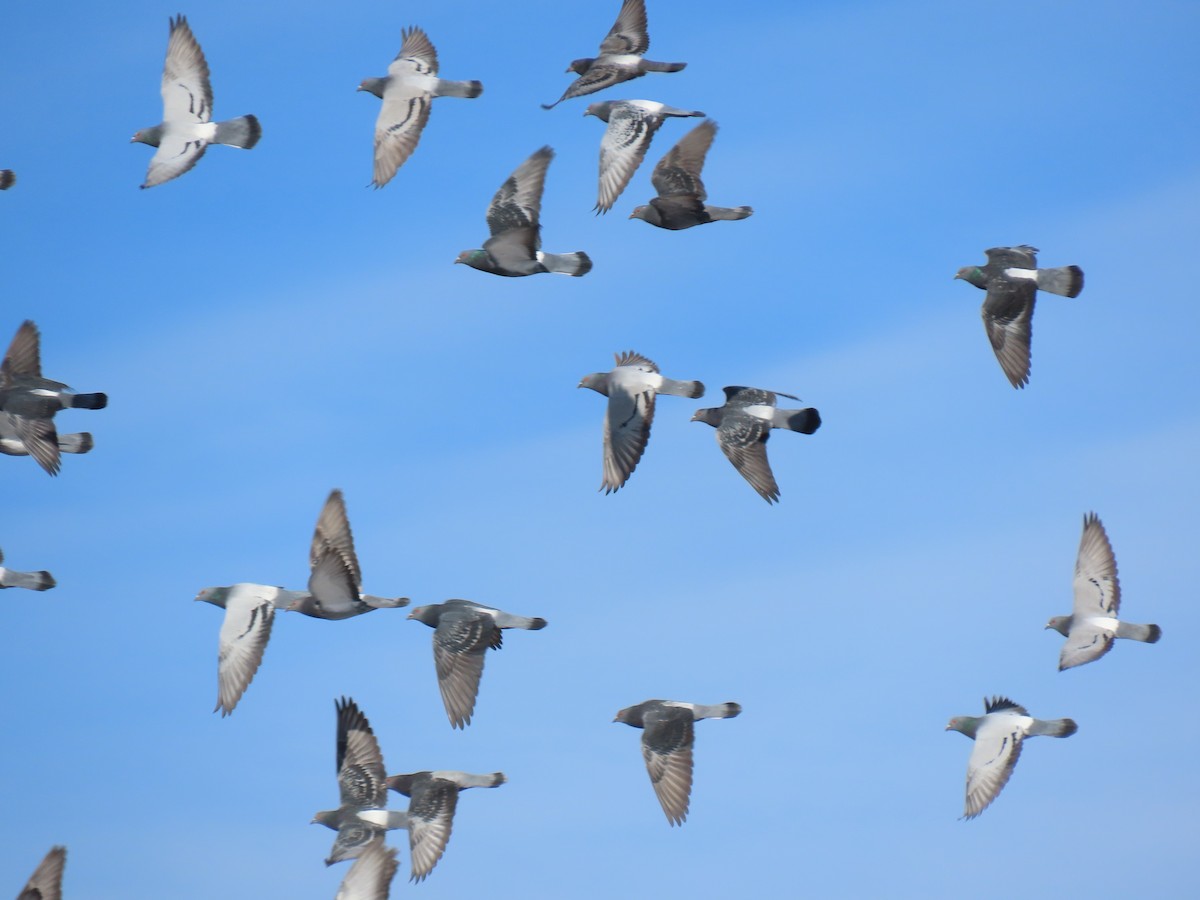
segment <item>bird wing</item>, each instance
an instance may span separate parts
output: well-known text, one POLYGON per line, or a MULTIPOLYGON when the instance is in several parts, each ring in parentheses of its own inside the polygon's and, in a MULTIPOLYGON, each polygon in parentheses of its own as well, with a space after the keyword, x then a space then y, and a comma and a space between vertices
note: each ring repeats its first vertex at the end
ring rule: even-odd
POLYGON ((693 776, 693 757, 694 727, 690 710, 661 710, 655 709, 645 713, 642 741, 643 757, 657 797, 667 817, 672 824, 681 824, 686 819, 693 776))
POLYGON ((629 80, 641 74, 628 66, 617 65, 599 58, 589 66, 586 71, 572 82, 557 101, 544 107, 548 109, 568 99, 594 93, 616 84, 629 80))
POLYGON ((1036 295, 1036 287, 1033 282, 1014 283, 1005 279, 993 278, 989 285, 981 313, 987 334, 1000 365, 1013 387, 1021 387, 1028 383, 1030 369, 1031 325, 1036 295))
POLYGON ((726 413, 717 429, 717 440, 722 450, 738 471, 765 500, 772 502, 779 500, 780 492, 767 459, 766 445, 770 432, 770 423, 753 416, 726 413))
POLYGON ((334 900, 387 900, 389 893, 389 887, 398 867, 397 850, 388 846, 381 840, 369 845, 366 849, 361 851, 342 882, 334 900))
POLYGON ((318 518, 310 549, 311 572, 308 584, 309 591, 318 602, 322 611, 348 613, 360 605, 361 575, 341 490, 334 490, 329 496, 318 518))
POLYGON ((1036 257, 1037 249, 1029 245, 1019 245, 1014 247, 999 247, 991 248, 985 251, 988 258, 988 267, 1000 270, 1011 267, 1032 269, 1036 267, 1036 257))
MULTIPOLYGON (((775 406, 777 401, 776 393, 762 389, 740 386, 726 386, 723 390, 726 396, 726 405, 732 407, 741 407, 762 405, 767 406, 775 406)), ((782 396, 800 399, 783 393, 782 396)))
POLYGON ((30 320, 26 320, 18 329, 11 342, 3 360, 3 375, 0 379, 0 385, 5 384, 12 375, 26 375, 41 378, 40 349, 40 336, 36 325, 30 320))
POLYGON ((444 613, 434 633, 433 646, 438 685, 448 716, 454 728, 462 728, 470 722, 477 696, 488 646, 500 646, 500 633, 489 616, 483 615, 452 616, 444 613))
POLYGON ((170 34, 162 78, 163 120, 167 123, 205 123, 211 120, 213 100, 208 67, 203 53, 184 16, 179 16, 171 21, 170 34))
MULTIPOLYGON (((547 145, 533 154, 519 166, 499 188, 488 207, 486 218, 492 237, 496 237, 509 231, 532 228, 536 231, 539 224, 540 208, 546 174, 550 162, 554 156, 554 151, 547 145)), ((541 244, 537 241, 535 248, 541 244)))
POLYGON ((1095 513, 1089 513, 1084 520, 1084 526, 1075 567, 1073 613, 1077 621, 1082 616, 1117 616, 1120 604, 1120 587, 1114 553, 1103 525, 1095 513))
POLYGON ((206 150, 208 142, 202 139, 186 137, 178 133, 168 133, 163 136, 149 165, 146 177, 141 187, 146 188, 153 187, 181 176, 195 166, 206 150))
POLYGON ((681 138, 656 165, 651 177, 652 183, 660 198, 671 197, 694 197, 702 203, 707 197, 701 174, 706 155, 713 141, 717 128, 716 123, 706 119, 681 138))
POLYGON ((990 713, 982 718, 977 730, 973 748, 968 763, 964 818, 970 819, 979 815, 998 795, 1009 779, 1020 754, 1024 732, 1021 722, 1024 717, 1008 713, 995 714, 990 713))
POLYGON ((654 133, 661 125, 662 119, 636 107, 621 105, 614 108, 609 117, 608 124, 601 142, 599 164, 599 194, 596 208, 601 212, 608 211, 625 188, 644 158, 654 133))
POLYGON ((611 378, 603 434, 603 488, 609 493, 623 486, 636 467, 646 448, 654 415, 656 394, 651 388, 632 392, 630 386, 611 378))
POLYGON ((413 793, 408 807, 411 862, 411 881, 418 882, 424 880, 440 859, 450 837, 459 791, 457 785, 441 778, 432 778, 413 793))
POLYGON ((4 417, 28 452, 49 475, 56 475, 61 470, 61 458, 56 429, 52 418, 31 418, 0 412, 0 417, 4 417))
POLYGON ((363 821, 349 814, 339 827, 329 856, 326 860, 326 866, 344 860, 359 857, 377 843, 382 844, 384 840, 385 830, 363 821))
POLYGON ((39 864, 20 894, 17 900, 61 900, 62 896, 61 886, 65 864, 66 847, 56 846, 51 849, 39 864))
POLYGON ((425 32, 420 27, 413 27, 402 30, 402 46, 397 56, 389 66, 389 75, 395 75, 414 72, 419 74, 436 75, 438 71, 438 62, 436 50, 425 32))
POLYGON ((260 665, 271 631, 275 609, 272 601, 253 589, 236 586, 230 589, 226 602, 225 613, 219 637, 218 672, 219 697, 216 709, 221 710, 222 716, 229 715, 236 706, 260 665))
POLYGON ((337 767, 341 806, 353 809, 381 808, 386 805, 386 775, 380 748, 367 719, 352 700, 344 698, 337 703, 337 767))
POLYGON ((600 54, 618 55, 625 54, 642 55, 648 50, 650 43, 644 0, 624 0, 616 21, 600 45, 600 54))
MULTIPOLYGON (((387 183, 415 150, 429 117, 432 99, 431 93, 410 82, 394 76, 405 74, 425 74, 426 62, 406 57, 402 55, 389 66, 389 74, 393 75, 384 88, 381 108, 375 125, 373 185, 380 187, 387 183)), ((406 47, 411 36, 405 42, 406 47)))
POLYGON ((1092 620, 1075 616, 1065 642, 1060 652, 1059 670, 1063 670, 1090 662, 1101 657, 1111 649, 1115 638, 1115 631, 1102 627, 1092 620))

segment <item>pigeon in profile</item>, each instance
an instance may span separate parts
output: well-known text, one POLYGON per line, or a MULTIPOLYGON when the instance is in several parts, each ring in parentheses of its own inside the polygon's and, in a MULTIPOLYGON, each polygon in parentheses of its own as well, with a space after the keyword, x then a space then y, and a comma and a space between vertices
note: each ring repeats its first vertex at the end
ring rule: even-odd
POLYGON ((461 729, 470 723, 476 701, 487 648, 500 649, 502 645, 502 629, 540 630, 546 626, 546 619, 522 617, 462 599, 453 599, 440 603, 413 608, 408 617, 434 628, 433 649, 439 688, 452 727, 461 729))
POLYGON ((357 857, 344 878, 334 900, 388 900, 392 880, 398 867, 397 850, 386 846, 382 841, 375 841, 367 846, 357 857))
MULTIPOLYGON (((18 435, 15 426, 10 423, 9 418, 5 415, 0 415, 0 454, 12 456, 29 456, 30 452, 18 435)), ((85 454, 91 451, 95 445, 91 433, 84 433, 57 434, 56 439, 59 453, 80 454, 85 454)))
POLYGON ((0 418, 4 419, 3 432, 14 436, 24 448, 48 474, 56 475, 61 467, 59 442, 53 418, 60 410, 68 408, 103 409, 107 404, 107 396, 102 393, 77 394, 63 383, 43 378, 41 372, 39 331, 32 321, 26 320, 18 329, 0 366, 0 418))
POLYGON ((624 0, 617 19, 599 48, 599 57, 575 59, 565 71, 578 73, 579 77, 572 83, 558 100, 550 104, 542 104, 543 109, 550 109, 564 100, 593 93, 610 86, 640 77, 648 72, 677 72, 686 67, 687 63, 661 63, 642 58, 650 44, 644 0, 624 0))
POLYGON ((483 775, 476 775, 458 771, 441 770, 389 776, 386 783, 389 788, 410 798, 407 813, 412 870, 410 880, 416 883, 424 880, 440 860, 450 837, 459 793, 472 787, 493 788, 506 782, 506 776, 500 772, 483 775))
POLYGON ((1071 719, 1040 720, 1030 717, 1025 708, 1004 697, 998 696, 989 700, 984 697, 985 715, 981 717, 959 716, 951 718, 945 729, 961 732, 976 741, 968 763, 964 819, 973 819, 990 805, 1006 784, 1020 755, 1023 739, 1028 736, 1047 735, 1054 737, 1067 737, 1077 732, 1077 724, 1071 719))
POLYGON ((65 864, 66 848, 62 846, 55 846, 47 854, 40 863, 19 895, 17 900, 62 900, 62 881, 65 864))
POLYGON ((600 489, 610 494, 623 486, 638 464, 647 444, 655 409, 656 393, 692 398, 703 397, 704 385, 698 381, 677 381, 663 377, 654 362, 631 350, 621 354, 614 354, 615 366, 610 372, 588 374, 579 382, 578 387, 586 387, 608 397, 603 437, 603 479, 600 489))
POLYGON ((681 825, 687 817, 693 771, 694 721, 706 718, 730 718, 739 715, 742 709, 737 702, 728 702, 711 706, 678 701, 649 700, 619 711, 613 721, 643 729, 642 750, 648 772, 658 799, 671 825, 681 825))
POLYGON ((1072 298, 1078 296, 1083 287, 1083 271, 1077 266, 1038 269, 1036 263, 1037 248, 1027 245, 1013 247, 996 247, 985 251, 989 261, 984 267, 967 266, 958 270, 954 278, 964 280, 987 292, 982 308, 982 315, 986 331, 997 358, 1008 379, 1015 388, 1023 388, 1029 381, 1030 363, 1031 325, 1037 291, 1042 290, 1072 298))
POLYGON ((707 194, 700 175, 704 162, 718 127, 712 120, 706 120, 687 133, 656 165, 651 177, 652 183, 658 195, 646 205, 636 207, 628 218, 640 219, 658 227, 671 230, 680 230, 718 220, 738 220, 748 218, 754 210, 750 207, 725 208, 705 205, 707 194))
POLYGON ((592 262, 586 253, 580 251, 563 254, 542 253, 539 216, 546 172, 555 152, 548 146, 543 146, 519 166, 499 188, 488 207, 486 218, 491 235, 482 248, 462 251, 455 261, 492 274, 513 277, 552 272, 579 277, 592 270, 592 262))
POLYGON ((767 459, 766 444, 772 429, 781 428, 805 434, 813 434, 821 425, 821 417, 815 408, 776 409, 777 395, 799 401, 794 395, 738 386, 726 386, 726 402, 722 407, 697 410, 691 421, 701 421, 717 428, 716 439, 721 449, 739 472, 768 503, 779 502, 780 492, 767 459))
POLYGON ((356 90, 368 92, 384 100, 375 127, 373 184, 377 189, 387 184, 416 148, 429 117, 430 107, 433 98, 442 96, 476 98, 482 93, 483 87, 480 81, 453 81, 437 78, 438 64, 436 51, 423 29, 412 27, 402 30, 402 46, 398 55, 389 66, 386 77, 364 79, 356 90))
MULTIPOLYGON (((14 588, 18 587, 36 591, 43 591, 56 587, 56 581, 48 571, 28 572, 20 572, 0 566, 0 589, 14 588)), ((4 559, 3 552, 0 550, 0 564, 2 564, 4 559)))
POLYGON ((654 134, 668 117, 703 117, 706 113, 680 109, 650 100, 621 100, 591 103, 583 115, 593 115, 608 123, 601 144, 599 162, 599 197, 595 208, 598 213, 606 213, 616 201, 643 160, 654 134))
POLYGON ((197 163, 210 143, 226 144, 244 149, 254 148, 261 136, 261 127, 255 115, 247 115, 221 122, 211 122, 213 100, 208 67, 202 50, 192 33, 184 16, 180 15, 169 20, 170 30, 161 88, 163 103, 163 121, 155 126, 137 131, 131 139, 157 148, 149 166, 143 189, 158 185, 184 174, 197 163))
POLYGON ((1149 643, 1156 643, 1161 638, 1161 628, 1156 624, 1142 625, 1118 621, 1120 587, 1113 550, 1103 525, 1094 512, 1084 516, 1083 530, 1075 568, 1073 614, 1052 617, 1045 628, 1055 630, 1067 638, 1060 655, 1059 671, 1096 660, 1108 652, 1117 637, 1149 643))
POLYGON ((16 178, 14 172, 9 169, 2 169, 0 172, 0 190, 6 190, 10 188, 15 184, 16 178))

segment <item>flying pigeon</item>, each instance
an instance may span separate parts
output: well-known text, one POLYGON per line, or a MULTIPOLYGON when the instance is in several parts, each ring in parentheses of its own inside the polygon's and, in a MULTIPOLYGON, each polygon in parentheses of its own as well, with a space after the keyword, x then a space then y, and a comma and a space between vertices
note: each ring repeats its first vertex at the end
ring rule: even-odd
POLYGON ((1029 382, 1030 362, 1031 325, 1037 291, 1042 290, 1072 298, 1078 296, 1083 287, 1083 271, 1077 266, 1038 269, 1036 263, 1037 248, 1027 245, 1013 247, 996 247, 985 251, 989 261, 984 267, 967 266, 958 270, 954 278, 962 279, 987 292, 982 308, 982 315, 986 331, 997 358, 1011 384, 1016 388, 1022 388, 1029 382))
POLYGON ((424 880, 436 865, 442 856, 450 836, 459 793, 463 790, 476 787, 493 788, 506 782, 506 776, 500 772, 483 775, 476 775, 458 771, 441 770, 389 776, 386 781, 388 788, 410 797, 407 813, 412 869, 410 880, 416 883, 424 880))
MULTIPOLYGON (((56 587, 56 581, 48 571, 28 572, 20 572, 0 566, 0 589, 5 589, 18 587, 36 591, 43 591, 56 587)), ((4 559, 3 552, 0 550, 0 564, 2 564, 4 559)))
POLYGON ((741 706, 734 701, 710 706, 678 701, 649 700, 637 705, 620 710, 612 720, 643 729, 642 752, 657 797, 671 825, 681 825, 687 817, 693 769, 694 721, 706 718, 733 718, 742 712, 741 706))
POLYGON ((497 275, 515 277, 547 272, 553 272, 579 277, 592 270, 592 262, 586 253, 580 251, 563 254, 542 253, 539 217, 546 172, 555 152, 548 146, 543 146, 519 166, 500 187, 490 203, 486 216, 491 235, 482 248, 462 251, 454 262, 497 275))
POLYGON ((155 126, 137 131, 130 140, 156 147, 142 189, 158 185, 182 175, 196 164, 210 143, 226 144, 244 149, 254 148, 261 136, 261 127, 256 116, 247 115, 221 122, 211 122, 213 100, 208 67, 202 50, 183 15, 170 19, 170 30, 161 88, 163 103, 163 121, 155 126))
POLYGON ((1052 617, 1045 628, 1055 630, 1067 638, 1060 655, 1059 671, 1096 660, 1108 652, 1117 637, 1149 643, 1156 643, 1161 636, 1161 628, 1156 624, 1138 625, 1119 621, 1120 587, 1113 550, 1103 525, 1094 512, 1084 516, 1083 531, 1075 567, 1073 614, 1052 617))
POLYGON ((382 841, 373 841, 357 856, 342 882, 334 900, 388 900, 392 880, 398 867, 397 850, 386 846, 382 841))
POLYGON ((558 100, 550 104, 542 104, 543 109, 550 109, 564 100, 596 92, 610 86, 640 77, 648 72, 677 72, 686 67, 687 63, 661 63, 642 58, 650 44, 644 0, 624 0, 618 18, 601 44, 598 58, 575 59, 565 71, 578 73, 579 77, 572 83, 558 100))
POLYGON ((766 444, 772 429, 781 428, 805 434, 813 434, 821 425, 821 417, 815 408, 776 409, 777 395, 799 401, 794 395, 738 386, 726 386, 726 402, 722 407, 697 410, 691 421, 701 421, 717 428, 716 439, 721 449, 739 472, 768 503, 779 502, 780 492, 767 459, 766 444))
POLYGON ((62 900, 62 881, 65 864, 66 848, 62 846, 54 846, 46 855, 40 863, 19 895, 17 900, 62 900))
POLYGON ((0 366, 0 418, 4 419, 3 431, 16 437, 19 442, 47 473, 55 476, 61 467, 59 442, 53 418, 60 410, 68 408, 102 409, 107 405, 107 396, 102 393, 77 394, 64 384, 41 377, 39 330, 32 321, 26 320, 18 329, 0 366))
POLYGON ((707 194, 700 176, 706 156, 719 126, 711 120, 706 120, 687 133, 655 166, 651 179, 658 196, 650 200, 649 205, 637 206, 628 217, 640 219, 658 227, 671 230, 680 230, 718 220, 738 220, 748 218, 753 213, 752 207, 725 208, 705 205, 707 194))
POLYGON ((437 78, 438 64, 436 50, 423 30, 414 27, 402 30, 402 46, 398 55, 389 66, 386 77, 364 79, 356 90, 370 93, 384 100, 375 127, 373 184, 377 189, 387 184, 416 148, 429 117, 431 100, 440 96, 475 98, 482 93, 483 87, 480 81, 453 81, 437 78))
POLYGON ((1054 737, 1067 737, 1077 732, 1077 724, 1071 719, 1040 720, 1030 717, 1025 708, 1004 697, 997 696, 989 700, 984 697, 985 715, 981 717, 959 716, 951 718, 945 729, 961 732, 976 741, 967 766, 965 819, 975 818, 990 805, 1006 784, 1021 752, 1023 739, 1028 736, 1047 735, 1054 737))
MULTIPOLYGON (((18 435, 15 427, 6 415, 0 415, 0 454, 12 456, 28 456, 30 452, 18 435)), ((57 434, 56 439, 58 448, 60 453, 85 454, 91 451, 95 445, 91 433, 84 433, 57 434)))
POLYGON ((15 184, 16 178, 14 172, 9 169, 2 169, 0 172, 0 190, 6 190, 10 188, 15 184))
POLYGON ((463 729, 470 723, 476 701, 487 648, 500 649, 502 645, 502 629, 540 630, 547 625, 546 619, 522 617, 462 599, 452 599, 440 604, 427 605, 414 608, 408 616, 434 628, 433 649, 439 687, 446 711, 453 728, 463 729))
POLYGON ((608 397, 603 439, 604 452, 602 490, 609 494, 623 486, 638 464, 647 444, 655 409, 656 393, 692 398, 703 397, 704 385, 698 381, 677 381, 663 377, 654 362, 633 351, 620 354, 614 354, 615 366, 610 372, 588 374, 579 382, 578 387, 586 387, 608 397))
POLYGON ((606 213, 616 201, 643 160, 654 134, 668 117, 704 117, 704 112, 684 110, 650 100, 622 100, 591 103, 583 115, 595 115, 608 124, 601 143, 599 163, 599 197, 595 208, 598 213, 606 213))

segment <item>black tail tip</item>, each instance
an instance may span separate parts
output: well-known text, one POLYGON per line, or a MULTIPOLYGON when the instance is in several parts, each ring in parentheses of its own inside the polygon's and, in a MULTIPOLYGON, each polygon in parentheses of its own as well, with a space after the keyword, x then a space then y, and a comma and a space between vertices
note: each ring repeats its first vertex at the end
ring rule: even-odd
POLYGON ((470 99, 475 98, 481 95, 483 91, 483 83, 477 80, 473 80, 468 83, 466 98, 470 99))
POLYGON ((11 170, 5 169, 0 171, 0 190, 6 190, 12 186, 16 180, 14 172, 11 170))
POLYGON ((262 134, 262 128, 260 122, 254 114, 249 114, 244 117, 248 128, 249 134, 245 144, 242 147, 242 149, 251 149, 260 141, 262 134))
POLYGON ((92 410, 104 409, 108 403, 108 399, 106 393, 92 393, 88 394, 79 394, 75 395, 72 401, 72 408, 94 409, 92 410))
POLYGON ((806 408, 795 413, 788 421, 789 428, 800 433, 813 434, 821 427, 822 420, 817 409, 813 408, 806 408))
POLYGON ((51 589, 57 586, 57 582, 49 572, 45 571, 41 571, 37 573, 39 584, 33 589, 39 591, 43 591, 51 589))
POLYGON ((548 623, 544 618, 538 617, 534 617, 528 630, 540 630, 546 627, 548 623))
POLYGON ((1075 298, 1081 293, 1084 286, 1084 274, 1082 270, 1079 266, 1072 265, 1067 267, 1071 275, 1071 279, 1069 291, 1067 295, 1070 298, 1075 298))
POLYGON ((574 277, 580 277, 591 271, 593 267, 593 263, 589 256, 583 251, 576 251, 576 268, 570 274, 574 277))
POLYGON ((1062 730, 1055 736, 1060 737, 1068 737, 1075 734, 1078 729, 1077 723, 1072 719, 1062 719, 1062 730))
POLYGON ((1149 635, 1146 640, 1147 643, 1156 643, 1162 637, 1162 629, 1156 624, 1147 625, 1149 631, 1149 635))

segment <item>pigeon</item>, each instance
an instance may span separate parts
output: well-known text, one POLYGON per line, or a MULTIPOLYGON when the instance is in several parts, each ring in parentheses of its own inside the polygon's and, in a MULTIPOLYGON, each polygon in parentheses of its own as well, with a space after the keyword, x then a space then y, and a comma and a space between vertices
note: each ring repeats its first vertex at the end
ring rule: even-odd
POLYGON ((35 323, 27 319, 18 329, 0 366, 0 419, 4 419, 3 432, 13 436, 49 475, 56 475, 61 467, 59 442, 53 418, 60 410, 68 408, 103 409, 107 404, 107 396, 103 393, 76 394, 67 385, 41 377, 40 335, 35 323))
POLYGON ((62 900, 62 881, 65 864, 66 848, 62 846, 54 846, 44 857, 18 896, 17 900, 62 900))
POLYGON ((308 584, 308 593, 299 595, 287 609, 313 617, 327 619, 344 619, 382 608, 398 608, 408 605, 408 598, 387 599, 361 593, 362 576, 355 550, 342 492, 335 489, 330 494, 320 514, 313 536, 310 553, 311 573, 308 584))
POLYGON ((959 269, 954 278, 964 280, 987 292, 982 308, 982 315, 986 331, 996 356, 1005 374, 1014 388, 1022 388, 1029 382, 1030 362, 1031 324, 1037 290, 1042 290, 1072 298, 1078 296, 1083 287, 1083 271, 1077 266, 1038 269, 1036 263, 1037 248, 1027 245, 1013 247, 996 247, 985 251, 989 261, 984 267, 969 266, 959 269))
POLYGON ((701 421, 717 428, 716 439, 721 449, 739 472, 768 503, 779 502, 780 492, 766 456, 766 444, 772 429, 781 428, 805 434, 813 434, 821 425, 821 417, 815 408, 776 409, 777 395, 799 401, 794 395, 738 386, 726 386, 724 390, 727 402, 722 407, 697 410, 691 421, 701 421))
POLYGON ((15 184, 16 180, 14 172, 9 169, 0 169, 0 190, 6 190, 10 188, 15 184))
POLYGON ((367 719, 353 700, 344 697, 334 703, 337 713, 337 773, 340 796, 339 809, 316 812, 311 824, 322 824, 338 832, 326 865, 359 856, 372 844, 382 842, 384 831, 405 826, 403 813, 390 815, 386 808, 387 792, 385 768, 379 746, 367 719), (379 824, 360 818, 358 814, 365 811, 384 814, 378 818, 379 824))
POLYGON ((342 882, 334 900, 389 900, 390 886, 398 866, 396 849, 388 847, 381 841, 375 841, 367 846, 357 857, 342 882))
MULTIPOLYGON (((12 456, 28 456, 30 452, 18 435, 14 426, 6 415, 0 415, 0 454, 12 456)), ((60 453, 85 454, 91 451, 95 445, 91 433, 56 434, 56 439, 58 448, 60 453)))
POLYGON ((4 559, 3 552, 0 550, 0 589, 14 588, 18 587, 36 591, 43 591, 56 587, 56 581, 48 571, 28 572, 21 572, 6 568, 2 564, 4 559))
POLYGON ((640 219, 658 227, 671 230, 680 230, 718 220, 741 220, 753 214, 752 207, 725 208, 705 205, 707 194, 700 176, 706 156, 719 126, 711 120, 706 120, 687 133, 656 165, 651 177, 652 183, 658 195, 646 205, 636 207, 628 218, 640 219))
POLYGON ((606 213, 616 201, 643 160, 654 134, 668 117, 703 117, 706 113, 680 109, 650 100, 622 100, 591 103, 583 115, 595 115, 608 124, 601 143, 599 163, 599 195, 595 209, 597 214, 606 213))
POLYGON ((624 485, 638 464, 647 444, 655 409, 656 393, 692 398, 703 397, 704 385, 698 381, 677 381, 663 377, 654 362, 631 350, 621 354, 614 354, 615 366, 610 372, 588 374, 579 382, 578 387, 586 387, 608 397, 607 413, 605 419, 603 443, 604 450, 602 490, 607 494, 615 491, 624 485))
POLYGON ((1043 735, 1064 738, 1076 733, 1078 725, 1071 719, 1040 720, 1030 717, 1025 708, 1004 697, 997 696, 989 700, 984 697, 985 715, 981 717, 961 716, 952 717, 944 730, 961 732, 974 740, 975 744, 968 762, 964 819, 974 819, 990 805, 1006 784, 1021 752, 1023 739, 1028 736, 1043 735))
POLYGON ((454 599, 440 603, 413 608, 408 617, 434 628, 433 649, 439 688, 452 728, 463 729, 470 723, 476 701, 487 648, 500 649, 502 645, 502 629, 516 628, 538 631, 547 625, 546 619, 522 617, 466 600, 454 599))
POLYGON ((687 816, 692 783, 694 732, 694 721, 706 718, 733 718, 743 711, 737 702, 728 702, 711 706, 678 701, 649 700, 619 711, 613 721, 643 729, 642 752, 657 797, 671 825, 682 825, 687 816))
POLYGON ((494 788, 506 782, 506 776, 500 772, 483 775, 475 775, 458 771, 438 770, 391 776, 386 779, 387 787, 410 798, 407 815, 412 868, 410 880, 414 882, 423 881, 436 865, 442 856, 450 836, 459 793, 472 787, 494 788))
POLYGON ((1156 624, 1142 625, 1118 621, 1120 587, 1113 550, 1103 525, 1094 512, 1084 516, 1083 531, 1075 567, 1073 614, 1052 617, 1045 627, 1057 631, 1068 639, 1060 652, 1059 671, 1096 660, 1111 649, 1114 639, 1123 638, 1149 643, 1156 643, 1161 637, 1161 628, 1156 624))
POLYGON ((185 17, 179 15, 169 20, 170 30, 161 88, 163 103, 163 121, 158 125, 137 131, 130 140, 156 147, 142 189, 153 187, 178 177, 192 168, 199 160, 210 143, 224 144, 244 149, 252 149, 263 134, 258 119, 251 114, 220 122, 211 122, 213 100, 208 67, 202 50, 192 33, 185 17))
POLYGON ((373 186, 380 188, 387 184, 416 148, 428 119, 432 99, 441 96, 476 98, 482 93, 483 87, 480 81, 453 81, 437 78, 438 66, 436 50, 423 30, 414 27, 402 30, 402 47, 383 78, 366 78, 356 90, 370 93, 384 100, 375 127, 373 186))
POLYGON ((650 42, 644 0, 624 0, 617 19, 599 48, 600 55, 596 58, 575 59, 565 71, 578 73, 579 77, 572 83, 558 100, 550 104, 542 104, 542 109, 550 109, 564 100, 597 92, 607 87, 640 77, 648 72, 676 72, 685 68, 687 63, 662 63, 645 59, 641 56, 648 50, 650 42))
POLYGON ((482 248, 462 251, 455 261, 492 274, 513 277, 552 272, 579 277, 592 270, 592 262, 586 253, 580 251, 562 254, 542 253, 539 216, 546 171, 555 151, 545 145, 519 166, 499 188, 488 207, 486 218, 491 235, 482 248))

